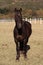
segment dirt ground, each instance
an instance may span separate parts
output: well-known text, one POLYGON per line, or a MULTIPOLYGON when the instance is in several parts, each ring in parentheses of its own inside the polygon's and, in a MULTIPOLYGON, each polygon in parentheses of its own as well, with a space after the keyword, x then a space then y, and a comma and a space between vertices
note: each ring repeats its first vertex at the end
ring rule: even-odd
POLYGON ((28 45, 30 45, 30 49, 27 53, 27 59, 24 59, 24 57, 22 54, 19 61, 14 60, 16 59, 16 47, 13 36, 13 31, 15 24, 14 22, 0 22, 0 65, 43 65, 43 24, 35 23, 37 24, 32 23, 32 34, 28 42, 28 45))

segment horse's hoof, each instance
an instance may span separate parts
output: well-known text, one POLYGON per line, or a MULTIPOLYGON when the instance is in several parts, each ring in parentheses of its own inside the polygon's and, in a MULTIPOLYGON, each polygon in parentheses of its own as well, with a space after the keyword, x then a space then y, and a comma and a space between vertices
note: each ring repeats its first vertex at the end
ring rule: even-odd
POLYGON ((19 58, 16 58, 16 60, 19 60, 19 58))
POLYGON ((19 60, 19 57, 16 57, 16 60, 19 60))
POLYGON ((25 60, 27 57, 28 56, 24 56, 25 60))
POLYGON ((16 60, 19 60, 19 57, 21 56, 16 56, 16 60))
POLYGON ((27 57, 27 55, 25 53, 24 56, 25 60, 27 57))

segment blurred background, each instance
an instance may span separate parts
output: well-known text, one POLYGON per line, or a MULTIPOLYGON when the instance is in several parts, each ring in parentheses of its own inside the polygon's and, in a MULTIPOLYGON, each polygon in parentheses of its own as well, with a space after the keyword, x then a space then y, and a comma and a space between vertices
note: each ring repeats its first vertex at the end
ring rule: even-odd
POLYGON ((23 9, 22 14, 25 19, 25 17, 30 18, 30 17, 33 18, 43 18, 43 0, 0 0, 0 19, 5 18, 13 18, 14 16, 14 10, 15 6, 17 8, 22 8, 23 9))

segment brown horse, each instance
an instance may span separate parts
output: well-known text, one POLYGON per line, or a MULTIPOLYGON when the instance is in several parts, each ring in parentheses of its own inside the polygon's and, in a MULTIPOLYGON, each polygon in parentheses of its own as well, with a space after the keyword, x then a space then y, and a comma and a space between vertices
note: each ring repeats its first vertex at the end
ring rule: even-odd
POLYGON ((20 9, 16 9, 15 7, 15 20, 16 24, 13 32, 14 36, 14 38, 16 45, 16 49, 17 53, 16 60, 18 60, 20 56, 20 51, 24 51, 23 52, 25 59, 27 57, 26 50, 26 46, 29 38, 32 32, 31 25, 29 22, 25 21, 22 20, 22 12, 21 14, 22 10, 20 7, 20 9))

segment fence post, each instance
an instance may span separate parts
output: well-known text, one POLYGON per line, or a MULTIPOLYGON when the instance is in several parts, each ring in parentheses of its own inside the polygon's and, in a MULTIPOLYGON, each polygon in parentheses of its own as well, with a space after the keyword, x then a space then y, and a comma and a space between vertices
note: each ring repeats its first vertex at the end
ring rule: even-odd
POLYGON ((31 17, 29 21, 31 24, 32 20, 31 17))
POLYGON ((26 19, 25 17, 25 21, 28 21, 27 17, 26 19))
POLYGON ((40 24, 42 24, 42 18, 40 18, 40 24))
POLYGON ((34 18, 35 22, 34 23, 36 24, 36 17, 35 20, 34 18))

